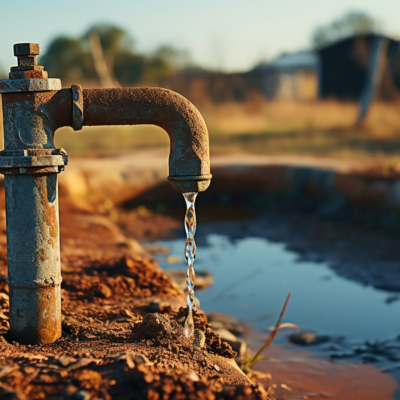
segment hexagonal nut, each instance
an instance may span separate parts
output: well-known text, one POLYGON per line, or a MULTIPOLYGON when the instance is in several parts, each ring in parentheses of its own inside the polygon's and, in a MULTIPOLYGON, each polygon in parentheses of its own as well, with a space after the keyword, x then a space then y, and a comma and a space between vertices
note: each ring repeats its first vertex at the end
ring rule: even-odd
POLYGON ((46 71, 42 70, 26 70, 24 71, 20 71, 10 72, 9 75, 9 79, 48 79, 48 74, 46 71))
POLYGON ((18 59, 18 66, 36 66, 37 64, 36 60, 36 56, 32 56, 30 55, 28 56, 19 56, 18 59))
POLYGON ((39 55, 40 53, 40 48, 39 44, 33 43, 18 43, 13 46, 14 50, 14 55, 18 57, 19 56, 35 55, 39 55))
POLYGON ((44 67, 42 66, 14 66, 10 68, 11 73, 12 72, 20 71, 39 70, 44 70, 44 67))

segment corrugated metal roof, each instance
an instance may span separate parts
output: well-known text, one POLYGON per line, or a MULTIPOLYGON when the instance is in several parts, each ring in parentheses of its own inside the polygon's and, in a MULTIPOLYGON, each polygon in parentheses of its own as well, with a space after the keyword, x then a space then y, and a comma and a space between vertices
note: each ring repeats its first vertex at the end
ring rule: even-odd
POLYGON ((260 71, 266 69, 291 70, 295 69, 310 68, 316 68, 318 61, 318 56, 312 49, 307 51, 302 51, 288 54, 284 54, 276 58, 269 62, 257 66, 251 71, 260 71))

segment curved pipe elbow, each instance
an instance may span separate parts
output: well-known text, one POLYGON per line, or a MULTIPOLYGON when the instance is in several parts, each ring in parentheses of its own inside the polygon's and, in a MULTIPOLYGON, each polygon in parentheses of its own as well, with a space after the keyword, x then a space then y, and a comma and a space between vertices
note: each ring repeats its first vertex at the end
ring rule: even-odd
POLYGON ((122 88, 118 89, 87 89, 83 90, 84 125, 90 126, 109 125, 128 125, 149 124, 156 125, 164 129, 168 134, 170 139, 169 178, 174 189, 180 193, 205 191, 209 185, 211 177, 210 173, 209 140, 207 128, 201 115, 195 107, 184 97, 170 90, 158 88, 122 88))

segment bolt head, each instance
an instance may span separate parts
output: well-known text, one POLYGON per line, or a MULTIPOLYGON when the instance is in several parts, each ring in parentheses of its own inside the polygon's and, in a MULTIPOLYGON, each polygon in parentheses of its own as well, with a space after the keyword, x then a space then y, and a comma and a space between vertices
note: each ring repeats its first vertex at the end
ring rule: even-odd
POLYGON ((30 55, 35 56, 40 54, 40 49, 39 44, 33 43, 19 43, 14 45, 14 55, 18 57, 19 56, 26 56, 30 55))

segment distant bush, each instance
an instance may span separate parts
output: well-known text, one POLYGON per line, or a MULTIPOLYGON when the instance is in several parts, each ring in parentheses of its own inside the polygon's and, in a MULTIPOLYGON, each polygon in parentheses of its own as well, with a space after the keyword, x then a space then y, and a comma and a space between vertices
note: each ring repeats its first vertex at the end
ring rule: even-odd
POLYGON ((88 80, 98 79, 92 55, 93 49, 90 35, 96 35, 97 43, 100 43, 103 58, 109 73, 113 76, 122 84, 132 84, 143 83, 158 84, 188 68, 199 68, 191 63, 189 52, 176 49, 169 45, 163 45, 151 54, 141 54, 135 51, 135 40, 122 28, 107 24, 97 24, 88 29, 83 36, 76 38, 65 36, 56 37, 51 43, 46 52, 40 59, 40 63, 44 66, 51 76, 67 80, 75 79, 88 80))
POLYGON ((353 11, 347 13, 325 25, 318 26, 313 32, 311 41, 314 46, 320 46, 340 39, 352 35, 364 33, 379 33, 381 29, 378 21, 368 14, 362 11, 353 11))

